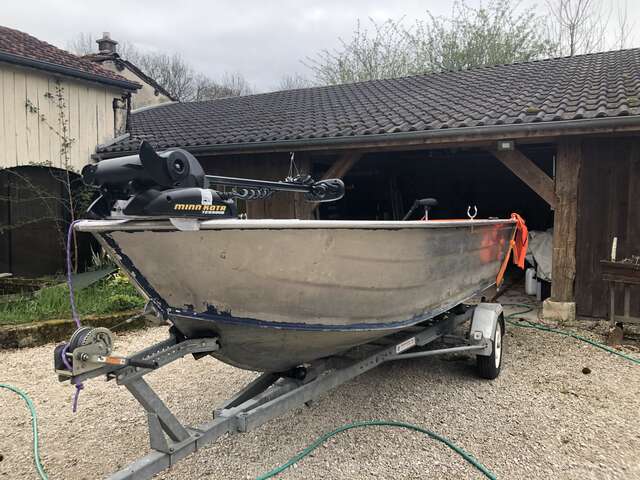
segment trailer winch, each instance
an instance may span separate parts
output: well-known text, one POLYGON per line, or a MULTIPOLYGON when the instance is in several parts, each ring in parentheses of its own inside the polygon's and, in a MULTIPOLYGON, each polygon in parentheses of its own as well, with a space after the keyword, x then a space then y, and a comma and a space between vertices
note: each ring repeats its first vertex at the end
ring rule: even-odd
POLYGON ((113 347, 113 334, 109 329, 102 327, 81 327, 74 332, 68 343, 58 345, 54 350, 54 365, 56 373, 60 376, 61 381, 99 369, 105 365, 120 366, 120 367, 129 366, 150 369, 158 368, 158 362, 112 355, 113 347))

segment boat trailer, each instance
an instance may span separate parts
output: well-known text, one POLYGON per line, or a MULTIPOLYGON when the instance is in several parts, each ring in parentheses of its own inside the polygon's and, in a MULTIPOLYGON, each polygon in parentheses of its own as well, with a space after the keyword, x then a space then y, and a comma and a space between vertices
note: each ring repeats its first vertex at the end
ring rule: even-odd
POLYGON ((170 467, 183 458, 224 435, 250 431, 292 409, 308 405, 324 393, 388 361, 410 359, 440 354, 468 352, 477 355, 478 374, 483 378, 494 379, 499 375, 502 359, 502 337, 505 327, 502 305, 494 303, 481 303, 475 306, 461 305, 426 322, 367 344, 356 347, 341 355, 330 357, 280 373, 263 373, 214 411, 213 419, 196 427, 184 426, 145 380, 144 376, 189 354, 198 359, 219 349, 218 338, 185 339, 171 327, 169 338, 127 357, 112 356, 113 334, 106 328, 84 327, 76 331, 63 355, 57 348, 55 354, 56 372, 61 380, 77 385, 89 379, 104 375, 108 379, 126 387, 147 412, 149 438, 152 452, 110 476, 110 480, 147 479, 170 467), (454 330, 470 320, 468 335, 463 337, 453 335, 454 330), (437 340, 446 346, 435 349, 429 347, 437 340), (63 356, 67 358, 65 366, 60 363, 63 356))

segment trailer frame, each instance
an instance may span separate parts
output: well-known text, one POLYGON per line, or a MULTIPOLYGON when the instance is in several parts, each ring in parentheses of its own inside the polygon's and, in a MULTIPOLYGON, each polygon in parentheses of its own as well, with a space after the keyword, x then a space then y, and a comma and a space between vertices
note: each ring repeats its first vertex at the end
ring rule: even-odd
POLYGON ((218 350, 218 338, 183 339, 173 330, 168 338, 132 355, 127 359, 134 364, 147 364, 152 361, 157 367, 153 369, 130 365, 123 366, 107 365, 73 376, 60 376, 61 381, 69 380, 74 385, 103 375, 126 387, 147 413, 149 440, 152 451, 110 476, 111 480, 136 480, 147 479, 175 464, 180 460, 226 434, 242 433, 250 431, 292 409, 307 405, 328 391, 388 361, 416 358, 449 353, 469 352, 478 355, 478 367, 482 359, 494 362, 499 371, 502 358, 500 347, 498 360, 488 360, 497 352, 493 347, 497 331, 501 336, 504 331, 504 321, 500 304, 482 304, 474 306, 461 305, 424 323, 355 348, 342 355, 330 357, 281 373, 263 373, 216 409, 212 420, 195 427, 183 425, 143 377, 157 369, 189 354, 198 358, 218 350), (468 338, 451 334, 466 321, 470 321, 468 338), (439 340, 452 346, 434 349, 424 349, 439 340))

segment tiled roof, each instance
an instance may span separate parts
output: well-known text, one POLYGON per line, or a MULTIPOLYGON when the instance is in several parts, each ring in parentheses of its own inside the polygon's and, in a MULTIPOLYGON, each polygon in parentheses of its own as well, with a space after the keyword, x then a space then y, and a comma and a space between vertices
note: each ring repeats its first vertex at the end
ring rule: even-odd
POLYGON ((131 137, 105 148, 101 152, 122 152, 135 150, 141 139, 146 139, 159 148, 178 146, 202 151, 220 149, 235 144, 239 150, 266 144, 291 143, 319 144, 380 134, 390 137, 406 132, 431 134, 442 130, 532 124, 538 125, 566 120, 593 119, 640 115, 640 49, 626 50, 430 74, 400 78, 278 92, 200 102, 170 104, 134 113, 131 119, 131 137))
POLYGON ((51 45, 28 34, 8 27, 0 26, 0 61, 9 62, 56 72, 62 74, 113 85, 129 89, 138 89, 140 85, 105 69, 87 59, 85 59, 51 45))

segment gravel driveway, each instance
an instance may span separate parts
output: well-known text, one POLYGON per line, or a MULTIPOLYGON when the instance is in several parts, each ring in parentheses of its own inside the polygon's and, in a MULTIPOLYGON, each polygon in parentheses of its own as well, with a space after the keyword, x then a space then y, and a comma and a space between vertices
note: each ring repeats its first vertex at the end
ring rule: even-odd
MULTIPOLYGON (((385 364, 334 390, 310 407, 293 411, 253 432, 221 439, 157 478, 172 479, 217 478, 223 479, 252 478, 283 462, 323 433, 350 421, 384 419, 414 423, 444 435, 473 454, 501 479, 640 479, 640 367, 570 338, 526 329, 508 328, 504 371, 495 382, 477 379, 473 361, 463 357, 435 357, 385 364), (592 371, 584 375, 584 366, 592 371)), ((90 381, 81 395, 79 412, 74 416, 70 410, 71 386, 58 383, 52 371, 52 345, 22 350, 0 351, 0 381, 13 384, 29 392, 39 412, 43 462, 51 479, 97 479, 148 452, 146 421, 143 411, 124 389, 100 380, 90 381)), ((342 433, 280 477, 293 479, 412 478, 484 478, 451 450, 419 433, 379 427, 342 433)), ((187 357, 146 378, 183 421, 197 423, 210 419, 211 409, 256 375, 207 358, 197 361, 187 357)), ((0 389, 0 479, 36 478, 31 450, 30 420, 24 402, 9 392, 0 389)), ((166 337, 164 327, 119 336, 116 346, 119 352, 132 351, 166 337)))

